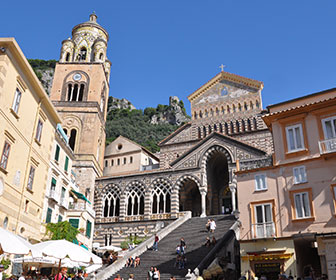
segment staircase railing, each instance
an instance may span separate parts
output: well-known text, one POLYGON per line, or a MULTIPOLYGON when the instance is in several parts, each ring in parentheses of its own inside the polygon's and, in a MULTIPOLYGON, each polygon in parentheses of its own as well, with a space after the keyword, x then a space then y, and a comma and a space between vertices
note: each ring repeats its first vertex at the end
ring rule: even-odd
POLYGON ((210 265, 216 257, 218 252, 222 251, 221 250, 226 244, 228 242, 235 236, 237 237, 237 234, 239 234, 240 221, 236 221, 224 235, 216 244, 214 247, 194 270, 191 274, 191 275, 186 276, 186 279, 195 279, 202 274, 203 270, 209 267, 210 265))
MULTIPOLYGON (((148 250, 148 248, 152 246, 154 242, 154 235, 148 239, 140 244, 135 248, 124 255, 122 259, 119 259, 112 264, 108 266, 103 270, 99 272, 95 275, 91 275, 90 279, 95 279, 104 280, 110 277, 124 267, 128 258, 133 257, 139 256, 143 253, 148 250)), ((189 219, 191 218, 191 211, 186 211, 182 217, 181 215, 178 219, 156 233, 158 234, 159 240, 161 240, 170 233, 189 219)))

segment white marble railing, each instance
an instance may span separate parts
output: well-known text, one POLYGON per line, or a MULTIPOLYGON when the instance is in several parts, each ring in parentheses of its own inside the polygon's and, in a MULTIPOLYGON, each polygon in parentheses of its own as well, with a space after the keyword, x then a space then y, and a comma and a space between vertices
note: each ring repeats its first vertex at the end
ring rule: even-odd
POLYGON ((319 144, 320 154, 325 154, 329 153, 336 152, 336 138, 333 138, 331 139, 319 141, 319 144))
POLYGON ((262 223, 252 224, 252 237, 255 238, 266 238, 275 237, 275 226, 274 222, 268 222, 266 223, 262 223))

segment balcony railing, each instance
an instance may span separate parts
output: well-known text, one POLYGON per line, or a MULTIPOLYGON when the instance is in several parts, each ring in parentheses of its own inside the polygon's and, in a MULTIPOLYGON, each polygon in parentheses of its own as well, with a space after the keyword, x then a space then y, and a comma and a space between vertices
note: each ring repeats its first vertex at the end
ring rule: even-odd
POLYGON ((324 154, 336 152, 336 138, 331 138, 333 139, 330 139, 319 141, 319 144, 320 154, 324 154))
POLYGON ((95 212, 89 203, 83 202, 78 202, 76 203, 69 203, 68 209, 70 210, 81 211, 87 211, 91 216, 95 217, 95 212))
POLYGON ((264 223, 252 224, 252 237, 255 238, 266 238, 275 237, 275 226, 274 222, 266 222, 268 223, 264 223))
POLYGON ((60 205, 65 208, 68 209, 68 202, 65 198, 61 198, 60 201, 60 205))
POLYGON ((59 202, 60 196, 61 195, 54 190, 50 190, 49 197, 50 198, 56 201, 57 202, 59 202))

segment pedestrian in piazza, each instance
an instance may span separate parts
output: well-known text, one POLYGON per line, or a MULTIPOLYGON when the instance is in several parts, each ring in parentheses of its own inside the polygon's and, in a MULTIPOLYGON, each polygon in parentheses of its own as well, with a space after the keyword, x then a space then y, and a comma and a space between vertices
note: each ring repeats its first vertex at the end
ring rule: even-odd
POLYGON ((82 269, 81 271, 80 269, 77 274, 74 278, 71 279, 75 280, 84 280, 83 273, 82 269))
POLYGON ((154 271, 153 267, 150 267, 150 269, 147 274, 147 280, 153 280, 153 277, 154 271))
POLYGON ((213 233, 214 233, 214 232, 216 228, 216 224, 214 220, 215 219, 211 219, 210 226, 210 232, 213 233))
POLYGON ((183 237, 180 239, 180 249, 181 255, 185 254, 186 243, 183 237))
POLYGON ((156 268, 158 267, 154 267, 153 280, 160 280, 160 273, 158 269, 156 268))
POLYGON ((155 236, 153 246, 153 250, 156 251, 158 251, 158 246, 159 238, 156 234, 155 236))
POLYGON ((60 272, 54 277, 54 280, 66 280, 68 279, 67 274, 67 269, 66 267, 62 267, 60 272))

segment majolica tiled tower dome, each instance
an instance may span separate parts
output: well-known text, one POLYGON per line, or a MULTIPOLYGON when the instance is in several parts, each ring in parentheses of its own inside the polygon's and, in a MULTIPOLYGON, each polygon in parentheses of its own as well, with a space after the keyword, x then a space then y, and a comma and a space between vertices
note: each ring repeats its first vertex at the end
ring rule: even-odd
POLYGON ((96 178, 102 175, 102 171, 105 142, 105 123, 107 111, 107 103, 109 88, 110 62, 107 58, 107 44, 109 36, 106 30, 97 23, 97 17, 94 13, 90 15, 89 21, 76 25, 72 30, 72 38, 65 39, 62 43, 60 59, 56 66, 55 71, 53 85, 50 96, 55 106, 62 117, 63 121, 62 125, 69 138, 69 144, 73 150, 76 156, 74 167, 81 190, 91 200, 93 200, 94 183, 96 178))

